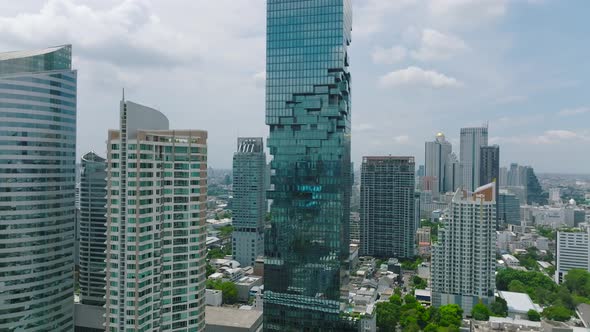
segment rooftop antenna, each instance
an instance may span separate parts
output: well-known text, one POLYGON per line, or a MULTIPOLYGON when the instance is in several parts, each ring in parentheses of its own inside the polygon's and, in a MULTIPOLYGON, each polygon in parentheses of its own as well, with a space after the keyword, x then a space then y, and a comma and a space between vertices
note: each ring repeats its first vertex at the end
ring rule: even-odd
POLYGON ((122 100, 124 103, 125 99, 125 89, 123 86, 122 91, 122 100))

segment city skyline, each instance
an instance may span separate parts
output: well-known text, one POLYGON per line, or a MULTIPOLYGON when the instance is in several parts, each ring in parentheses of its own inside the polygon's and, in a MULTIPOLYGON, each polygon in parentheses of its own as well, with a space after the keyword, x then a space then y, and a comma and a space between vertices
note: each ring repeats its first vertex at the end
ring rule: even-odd
MULTIPOLYGON (((352 160, 359 166, 362 155, 414 155, 418 165, 423 163, 423 144, 439 131, 445 133, 452 144, 458 146, 459 128, 490 122, 490 143, 502 146, 502 166, 513 162, 534 166, 538 172, 585 173, 589 156, 578 152, 576 146, 588 141, 589 102, 583 90, 589 70, 576 65, 590 53, 588 48, 577 43, 583 37, 583 29, 574 29, 581 23, 584 2, 579 1, 580 11, 566 11, 571 6, 553 1, 486 1, 476 5, 473 1, 400 2, 393 5, 388 0, 353 1, 355 17, 351 54, 358 74, 352 86, 354 107, 364 110, 354 114, 352 160), (459 23, 458 14, 471 14, 478 19, 459 23), (528 21, 530 28, 516 28, 518 20, 528 21), (577 46, 577 53, 559 52, 577 46), (484 36, 488 44, 483 45, 478 36, 484 36), (545 48, 550 39, 556 47, 545 48), (556 36, 552 29, 566 33, 556 36), (491 66, 482 70, 482 61, 491 66), (549 153, 555 158, 542 158, 549 153)), ((35 49, 72 42, 75 51, 74 66, 80 70, 80 131, 85 133, 78 144, 78 159, 87 150, 104 154, 105 128, 116 128, 117 110, 107 106, 116 103, 121 88, 125 86, 129 96, 168 113, 173 127, 202 127, 210 132, 212 152, 209 163, 212 167, 230 169, 235 136, 267 136, 264 124, 264 2, 237 3, 225 1, 184 3, 189 10, 181 11, 157 3, 108 0, 92 6, 64 0, 39 1, 25 0, 16 4, 5 4, 0 19, 0 30, 6 37, 0 44, 1 50, 35 49), (221 98, 218 91, 229 85, 241 87, 232 91, 232 98, 221 98), (215 22, 224 26, 224 31, 210 31, 215 22), (182 19, 189 12, 199 16, 195 20, 182 19), (68 29, 84 19, 81 29, 68 29), (250 50, 235 54, 229 47, 250 50)))

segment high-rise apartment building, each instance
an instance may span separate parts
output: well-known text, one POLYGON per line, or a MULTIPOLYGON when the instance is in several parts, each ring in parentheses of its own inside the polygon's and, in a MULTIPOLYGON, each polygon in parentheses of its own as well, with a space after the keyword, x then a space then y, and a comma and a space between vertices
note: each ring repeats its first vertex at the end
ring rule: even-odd
POLYGON ((75 213, 76 121, 77 72, 71 68, 72 50, 70 44, 38 50, 0 53, 0 260, 0 331, 73 331, 73 318, 75 213))
POLYGON ((104 306, 105 287, 106 231, 106 176, 106 160, 93 152, 89 152, 82 157, 81 162, 80 203, 79 225, 80 239, 79 249, 80 263, 79 279, 80 289, 80 302, 83 304, 99 306, 104 306))
POLYGON ((564 281, 564 278, 568 271, 574 269, 583 269, 590 272, 590 227, 584 231, 578 232, 558 231, 556 241, 556 259, 555 282, 560 283, 564 281))
POLYGON ((272 159, 271 189, 267 195, 272 201, 270 226, 265 233, 265 261, 264 326, 267 331, 315 330, 336 331, 356 330, 355 319, 343 319, 342 311, 346 303, 345 288, 348 274, 350 199, 351 194, 350 123, 351 116, 349 58, 347 49, 351 41, 352 11, 350 0, 267 0, 266 122, 270 130, 268 145, 272 159))
POLYGON ((383 157, 363 157, 361 174, 360 243, 360 255, 367 255, 381 257, 410 258, 416 255, 415 238, 416 234, 414 189, 415 163, 413 157, 401 157, 385 156, 383 157))
POLYGON ((473 192, 480 184, 480 147, 488 145, 488 127, 471 127, 469 128, 461 128, 460 133, 460 161, 462 166, 463 178, 462 184, 465 189, 473 192))
POLYGON ((263 146, 263 138, 238 138, 237 152, 233 155, 233 189, 232 212, 232 222, 234 229, 232 235, 232 243, 233 257, 243 266, 252 266, 258 256, 263 255, 264 251, 264 220, 266 212, 266 157, 263 146))
POLYGON ((435 183, 433 192, 437 193, 446 191, 445 185, 446 169, 446 164, 452 152, 452 147, 451 143, 447 141, 443 133, 438 133, 434 141, 425 143, 425 176, 435 178, 435 183))
POLYGON ((481 300, 484 304, 489 305, 494 300, 495 282, 496 215, 495 185, 491 183, 478 188, 474 193, 460 189, 456 192, 443 218, 443 227, 439 228, 438 241, 432 248, 432 297, 433 305, 438 306, 449 304, 459 304, 466 314, 470 314, 473 306, 481 300))
POLYGON ((108 143, 107 187, 106 316, 106 331, 200 331, 204 329, 206 233, 205 224, 206 215, 207 169, 207 132, 196 130, 170 130, 167 117, 158 111, 123 99, 120 105, 120 130, 109 130, 108 143))

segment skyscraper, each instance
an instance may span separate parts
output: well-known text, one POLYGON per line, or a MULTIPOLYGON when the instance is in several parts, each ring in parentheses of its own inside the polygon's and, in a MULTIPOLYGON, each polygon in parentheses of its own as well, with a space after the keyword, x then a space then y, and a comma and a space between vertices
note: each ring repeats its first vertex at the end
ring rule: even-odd
POLYGON ((0 331, 73 331, 73 321, 75 208, 76 119, 77 72, 71 68, 71 45, 65 45, 38 50, 0 53, 0 169, 0 331))
POLYGON ((79 273, 80 293, 80 302, 89 305, 104 306, 105 286, 106 232, 106 184, 106 160, 93 152, 89 152, 82 157, 81 163, 80 200, 80 215, 79 219, 80 241, 79 249, 80 255, 80 269, 79 273))
POLYGON ((238 138, 237 152, 233 155, 233 189, 232 212, 232 222, 234 229, 232 234, 233 240, 232 246, 233 256, 242 266, 252 266, 258 256, 264 254, 264 221, 266 209, 266 156, 264 152, 262 138, 238 138))
POLYGON ((351 193, 350 122, 351 114, 348 46, 351 42, 352 12, 350 0, 267 0, 267 43, 266 122, 270 130, 268 144, 272 158, 271 189, 267 196, 274 201, 271 208, 272 221, 265 235, 265 265, 264 326, 267 331, 303 330, 342 331, 356 328, 350 319, 342 319, 341 313, 345 305, 342 296, 346 299, 344 286, 348 277, 350 197, 351 193))
POLYGON ((380 257, 411 258, 416 255, 415 238, 416 233, 414 185, 415 169, 414 157, 397 157, 385 156, 383 157, 363 157, 363 161, 361 173, 360 246, 360 255, 367 255, 380 257))
POLYGON ((481 300, 486 305, 493 303, 495 288, 495 274, 496 218, 495 185, 491 183, 479 188, 473 193, 462 190, 457 190, 443 218, 443 227, 439 228, 438 241, 432 248, 432 297, 433 305, 438 306, 449 304, 459 304, 466 314, 470 314, 473 306, 481 300))
MULTIPOLYGON (((480 147, 480 160, 479 183, 495 183, 495 191, 496 195, 495 199, 497 203, 496 205, 498 209, 501 203, 499 199, 499 190, 500 182, 499 184, 500 170, 500 149, 498 145, 491 146, 484 146, 480 147)), ((499 211, 497 209, 496 217, 499 218, 500 216, 499 211)), ((499 224, 497 221, 497 228, 499 224)))
POLYGON ((451 153, 448 157, 445 166, 445 183, 444 192, 455 192, 458 188, 462 186, 463 175, 462 166, 457 157, 455 153, 451 153))
POLYGON ((157 110, 124 100, 120 103, 120 130, 109 130, 108 143, 107 192, 106 331, 202 331, 204 327, 204 307, 206 239, 205 221, 206 217, 207 132, 196 130, 170 130, 167 118, 157 110))
POLYGON ((463 185, 466 190, 473 192, 480 184, 479 180, 480 174, 480 147, 488 145, 488 127, 472 127, 470 128, 461 128, 460 135, 460 161, 462 166, 463 176, 463 185))
POLYGON ((452 147, 451 143, 447 141, 443 133, 438 133, 436 136, 435 141, 425 143, 425 177, 433 177, 436 179, 435 184, 435 188, 434 190, 436 193, 445 192, 446 164, 450 155, 452 152, 452 147))
POLYGON ((562 283, 568 271, 574 269, 583 269, 590 272, 590 227, 582 232, 560 231, 557 232, 556 247, 556 259, 555 282, 558 283, 562 283))

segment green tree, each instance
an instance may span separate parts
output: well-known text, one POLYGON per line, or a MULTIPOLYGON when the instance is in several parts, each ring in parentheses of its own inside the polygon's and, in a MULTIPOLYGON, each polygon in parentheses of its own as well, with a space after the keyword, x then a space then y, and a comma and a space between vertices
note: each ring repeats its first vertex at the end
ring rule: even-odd
POLYGON ((562 306, 558 305, 556 305, 545 308, 542 313, 542 316, 547 318, 551 320, 560 321, 565 321, 569 320, 571 316, 571 312, 566 308, 562 306))
POLYGON ((424 329, 424 332, 437 332, 439 330, 439 326, 437 324, 433 323, 429 323, 424 329))
POLYGON ((376 305, 376 323, 380 330, 381 331, 395 331, 397 325, 398 325, 401 314, 401 309, 399 305, 394 304, 390 302, 378 302, 376 305))
POLYGON ((426 289, 427 285, 427 284, 426 280, 416 275, 412 277, 412 283, 416 289, 426 289))
POLYGON ((222 226, 220 229, 220 237, 225 238, 226 238, 232 235, 233 230, 233 226, 229 225, 225 225, 227 226, 222 226))
POLYGON ((480 301, 473 308, 471 314, 472 318, 476 320, 482 321, 486 321, 489 320, 489 317, 491 313, 489 308, 480 301))
POLYGON ((213 248, 208 251, 207 256, 208 259, 213 259, 224 258, 225 256, 225 254, 223 250, 219 248, 213 248))
POLYGON ((226 281, 228 282, 222 282, 219 288, 222 292, 223 302, 227 304, 233 304, 237 302, 238 300, 238 290, 236 285, 232 282, 226 281))
POLYGON ((206 267, 206 277, 208 277, 212 274, 216 272, 216 269, 214 268, 207 262, 206 267))
POLYGON ((581 269, 571 269, 565 276, 563 285, 572 293, 577 295, 586 297, 590 296, 590 274, 587 270, 581 269))
POLYGON ((503 317, 507 317, 508 311, 507 302, 503 299, 499 297, 496 297, 494 302, 491 304, 490 308, 491 312, 491 316, 503 317))
POLYGON ((456 304, 445 305, 440 307, 438 311, 438 323, 440 326, 447 327, 451 326, 460 327, 461 323, 463 312, 462 308, 456 304))
POLYGON ((513 280, 509 283, 508 288, 508 290, 511 292, 526 293, 526 286, 519 280, 513 280))
POLYGON ((540 321, 541 319, 541 315, 535 310, 531 309, 527 312, 528 320, 533 321, 540 321))

